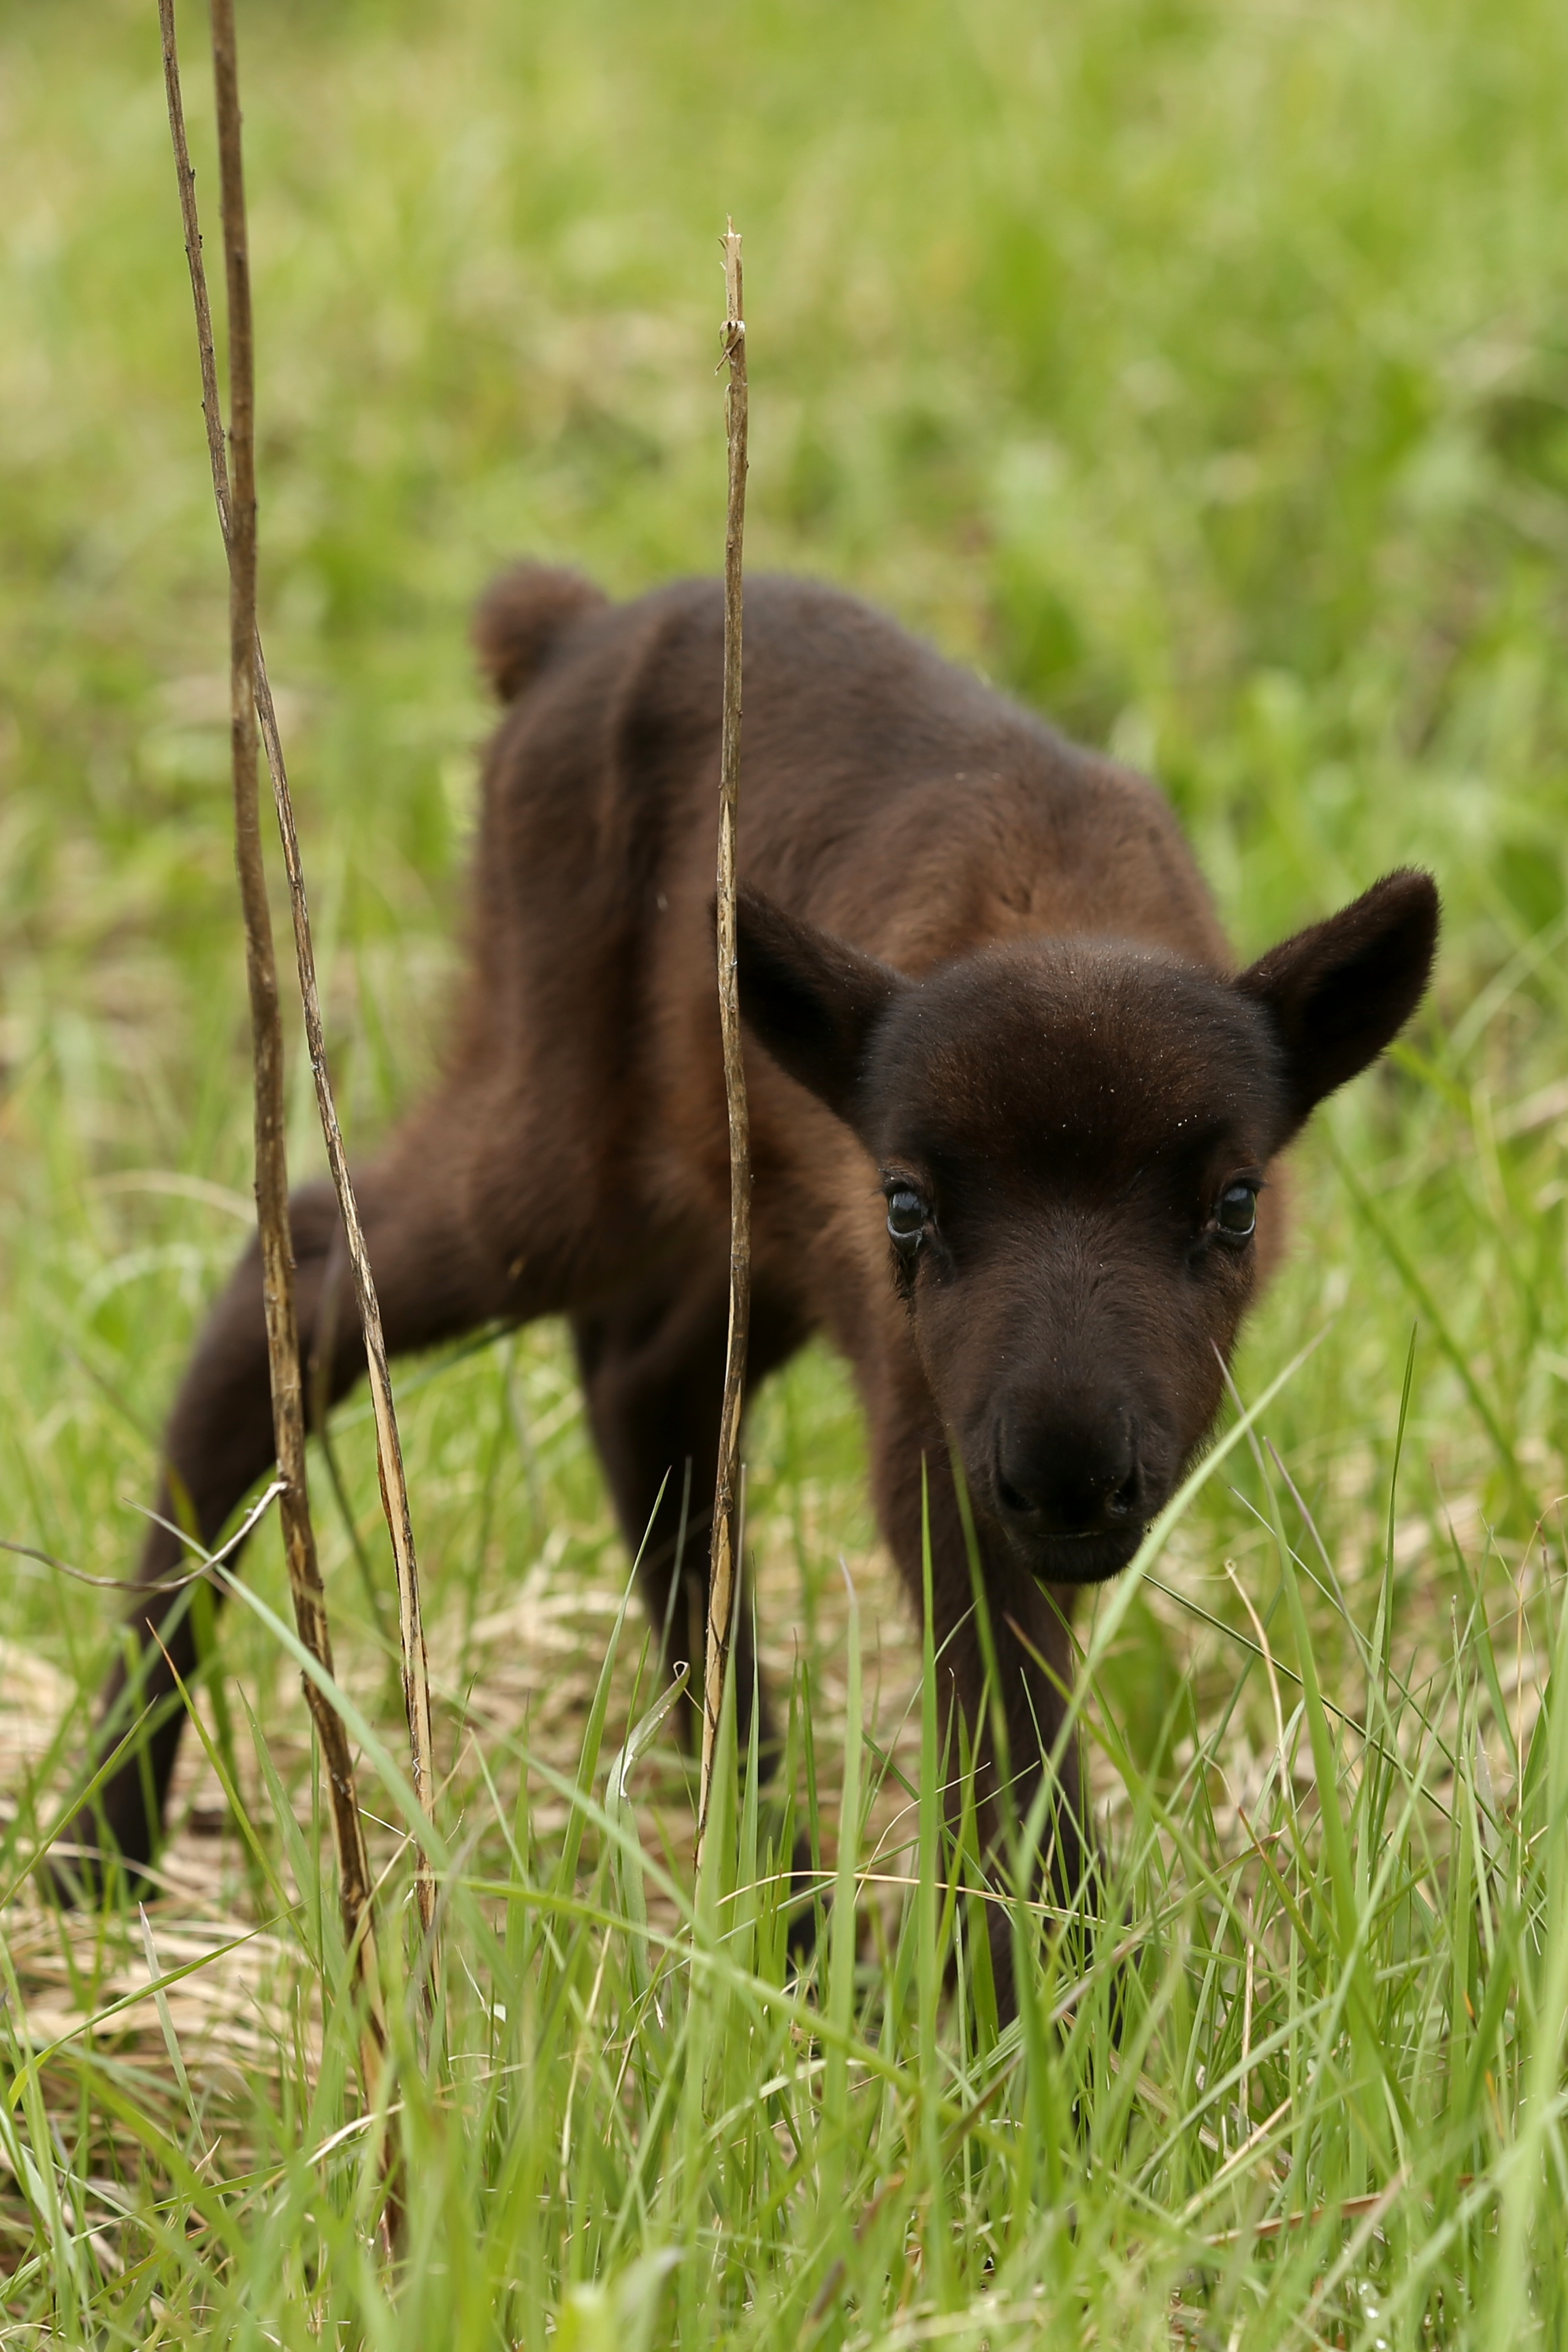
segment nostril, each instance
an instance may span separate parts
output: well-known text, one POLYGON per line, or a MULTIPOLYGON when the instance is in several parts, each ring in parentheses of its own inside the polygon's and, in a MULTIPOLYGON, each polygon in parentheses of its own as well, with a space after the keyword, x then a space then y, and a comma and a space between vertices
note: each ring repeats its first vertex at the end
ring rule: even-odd
POLYGON ((1026 1495, 1009 1481, 1004 1474, 998 1473, 997 1486, 999 1498, 1005 1509, 1016 1516, 1027 1516, 1035 1510, 1036 1507, 1026 1495))
POLYGON ((1131 1519, 1138 1514, 1140 1500, 1140 1478, 1135 1471, 1106 1496, 1105 1507, 1109 1517, 1118 1519, 1131 1519))

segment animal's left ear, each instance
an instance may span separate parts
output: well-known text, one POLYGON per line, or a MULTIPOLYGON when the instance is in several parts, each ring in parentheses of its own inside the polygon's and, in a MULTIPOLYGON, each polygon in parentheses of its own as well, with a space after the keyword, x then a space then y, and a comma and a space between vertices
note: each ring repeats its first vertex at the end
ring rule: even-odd
POLYGON ((1396 1035, 1424 994, 1434 958, 1439 922, 1439 899, 1432 877, 1416 869, 1401 869, 1385 877, 1352 905, 1274 948, 1238 978, 1237 988, 1267 1007, 1285 1051, 1290 1133, 1300 1127, 1319 1101, 1364 1068, 1396 1035))
POLYGON ((742 887, 736 907, 740 1012, 750 1029, 787 1073, 820 1098, 839 1118, 858 1132, 872 1034, 907 982, 900 974, 837 938, 789 915, 761 893, 742 887))

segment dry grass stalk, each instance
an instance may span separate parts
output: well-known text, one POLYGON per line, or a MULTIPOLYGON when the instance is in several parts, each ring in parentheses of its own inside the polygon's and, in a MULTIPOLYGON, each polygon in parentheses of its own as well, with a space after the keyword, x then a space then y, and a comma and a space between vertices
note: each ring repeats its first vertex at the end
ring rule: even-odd
POLYGON ((739 1448, 750 1311, 750 1140, 736 977, 736 832, 742 719, 742 551, 747 461, 748 392, 741 238, 731 220, 723 239, 727 296, 722 350, 729 367, 726 397, 728 495, 724 572, 724 641, 717 898, 718 981, 731 1155, 731 1201, 729 1328, 712 1535, 703 1688, 703 1729, 699 1814, 699 1866, 709 1814, 714 1755, 734 1605, 742 1512, 739 1448))
MULTIPOLYGON (((282 1037, 275 958, 260 836, 258 775, 253 346, 233 0, 213 0, 212 26, 229 335, 229 435, 232 463, 226 467, 215 384, 204 376, 209 442, 229 564, 231 729, 237 862, 245 926, 255 1081, 256 1191, 275 1435, 282 1486, 279 1507, 293 1603, 301 1642, 330 1675, 332 1670, 331 1635, 310 1514, 286 1163, 282 1037)), ((367 2096, 374 2096, 386 2039, 375 1948, 369 1869, 349 1743, 342 1719, 314 1682, 304 1684, 327 1772, 344 1931, 366 2001, 362 2056, 367 2096)), ((165 72, 198 323, 210 351, 211 331, 180 89, 172 0, 160 0, 165 72)))
MULTIPOLYGON (((426 1812, 433 1810, 436 1780, 427 1659, 409 1499, 380 1310, 328 1069, 310 927, 296 824, 277 717, 258 632, 254 639, 255 702, 273 792, 289 887, 305 1026, 321 1121, 342 1218, 365 1347, 374 1418, 380 1485, 398 1583, 401 1659, 414 1789, 426 1812)), ((220 525, 233 560, 233 508, 218 392, 215 345, 180 86, 172 0, 159 0, 166 85, 196 324, 208 449, 220 525)), ((433 2008, 436 1990, 436 1890, 427 1855, 421 1848, 416 1858, 416 1889, 426 1947, 427 2003, 433 2008)), ((330 1316, 333 1302, 323 1297, 322 1316, 330 1316)))

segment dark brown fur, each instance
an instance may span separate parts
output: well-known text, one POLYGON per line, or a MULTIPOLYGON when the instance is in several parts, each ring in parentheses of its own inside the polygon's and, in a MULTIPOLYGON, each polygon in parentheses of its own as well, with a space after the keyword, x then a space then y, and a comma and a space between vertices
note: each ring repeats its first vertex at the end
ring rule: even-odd
MULTIPOLYGON (((752 1386, 819 1329, 849 1359, 867 1411, 877 1513, 916 1609, 921 1606, 922 1477, 929 1482, 937 1638, 951 1686, 987 1755, 980 1642, 950 1446, 971 1493, 1020 1805, 1061 1722, 1071 1589, 1121 1568, 1210 1426, 1239 1320, 1278 1243, 1276 1194, 1264 1192, 1253 1241, 1217 1228, 1221 1194, 1259 1182, 1316 1101, 1384 1046, 1422 993, 1436 941, 1436 896, 1426 877, 1403 873, 1239 976, 1171 810, 1152 785, 1059 736, 847 596, 783 578, 747 587, 741 968, 754 1156, 752 1386), (919 1233, 890 1243, 887 1194, 919 1233)), ((643 1544, 647 1601, 663 1624, 686 1465, 697 1527, 711 1492, 724 1339, 729 1175, 711 924, 721 651, 720 589, 686 583, 618 607, 572 574, 523 569, 491 588, 476 623, 482 662, 510 705, 489 752, 476 869, 471 982, 445 1077, 358 1178, 390 1348, 426 1348, 490 1319, 571 1317, 593 1429, 629 1544, 643 1544)), ((169 1423, 167 1455, 209 1543, 273 1457, 258 1259, 248 1252, 209 1322, 169 1423)), ((169 1711, 149 1741, 153 1811, 133 1760, 104 1790, 103 1825, 130 1863, 152 1855, 182 1717, 169 1711)), ((320 1185, 295 1199, 301 1347, 310 1353, 338 1221, 320 1185)), ((328 1385, 342 1395, 363 1361, 352 1313, 337 1315, 328 1385)), ((1057 1838, 1060 1877, 1077 1880, 1077 1780, 1069 1753, 1057 1838)), ((179 1544, 154 1528, 141 1569, 153 1581, 177 1566, 179 1544)), ((693 1591, 673 1644, 689 1651, 702 1612, 693 1591)), ((195 1663, 184 1619, 169 1640, 182 1674, 195 1663)), ((151 1654, 144 1695, 166 1699, 168 1670, 151 1654)), ((151 1631, 170 1610, 156 1600, 134 1622, 151 1631)))

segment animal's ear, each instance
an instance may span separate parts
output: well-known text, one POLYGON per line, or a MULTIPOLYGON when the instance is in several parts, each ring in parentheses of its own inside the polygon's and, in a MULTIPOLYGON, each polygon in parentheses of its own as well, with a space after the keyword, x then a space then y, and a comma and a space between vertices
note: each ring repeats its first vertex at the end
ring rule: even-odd
POLYGON ((1366 1066, 1392 1041, 1417 1005, 1428 982, 1439 926, 1439 896, 1431 877, 1416 869, 1402 869, 1386 876, 1352 905, 1274 948, 1240 976, 1237 986, 1268 1009, 1285 1051, 1290 1133, 1302 1123, 1318 1102, 1366 1066))
POLYGON ((858 1127, 868 1047, 872 1032, 907 982, 897 972, 814 926, 790 917, 761 893, 742 889, 737 896, 738 999, 744 1022, 788 1075, 805 1087, 851 1127, 858 1127))

